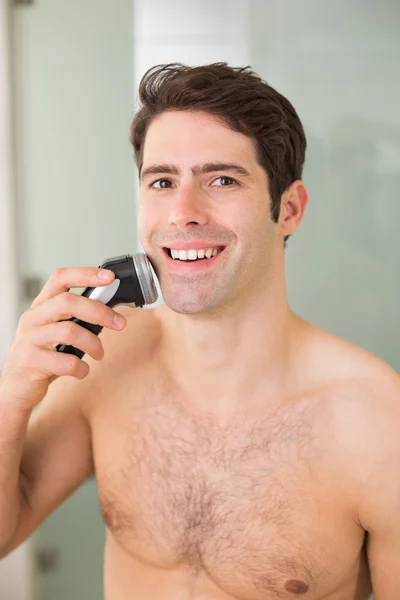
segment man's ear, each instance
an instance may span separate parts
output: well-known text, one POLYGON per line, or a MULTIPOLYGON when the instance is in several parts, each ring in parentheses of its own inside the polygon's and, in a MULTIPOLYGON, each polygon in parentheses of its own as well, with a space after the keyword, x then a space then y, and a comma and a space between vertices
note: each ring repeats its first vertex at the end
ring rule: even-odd
POLYGON ((283 237, 292 234, 301 224, 308 201, 308 193, 304 183, 300 180, 295 180, 282 195, 281 200, 281 207, 279 220, 280 234, 283 237))

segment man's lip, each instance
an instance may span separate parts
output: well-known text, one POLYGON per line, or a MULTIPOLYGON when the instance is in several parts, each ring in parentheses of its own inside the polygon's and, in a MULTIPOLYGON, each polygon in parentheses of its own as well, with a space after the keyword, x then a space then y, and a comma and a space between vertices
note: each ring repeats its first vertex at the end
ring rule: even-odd
POLYGON ((226 247, 226 245, 207 243, 209 242, 189 242, 185 243, 176 243, 170 244, 163 246, 164 249, 173 250, 187 250, 194 249, 196 250, 212 248, 222 249, 226 247))

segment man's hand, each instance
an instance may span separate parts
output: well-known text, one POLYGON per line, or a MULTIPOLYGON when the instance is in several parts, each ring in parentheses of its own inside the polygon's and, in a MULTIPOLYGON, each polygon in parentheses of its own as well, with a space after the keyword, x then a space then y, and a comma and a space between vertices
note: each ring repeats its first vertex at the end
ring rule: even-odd
POLYGON ((93 267, 56 268, 29 310, 24 313, 20 319, 14 342, 6 361, 0 382, 2 398, 15 399, 15 405, 23 409, 30 410, 44 398, 51 383, 60 376, 67 375, 81 380, 89 374, 89 367, 87 363, 74 355, 55 352, 55 348, 60 343, 74 346, 82 350, 96 360, 101 360, 104 356, 102 342, 95 334, 69 320, 72 316, 84 321, 117 330, 123 329, 126 323, 125 317, 98 301, 69 292, 71 287, 96 287, 110 284, 115 278, 114 272, 106 270, 107 279, 100 279, 101 269, 93 267), (122 326, 114 321, 115 316, 121 321, 122 326))

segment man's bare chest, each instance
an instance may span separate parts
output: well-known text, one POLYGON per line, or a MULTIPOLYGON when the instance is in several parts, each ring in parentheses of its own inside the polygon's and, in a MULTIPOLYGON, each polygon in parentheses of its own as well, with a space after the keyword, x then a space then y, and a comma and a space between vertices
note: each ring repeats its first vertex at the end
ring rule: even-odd
POLYGON ((350 575, 350 566, 356 566, 362 543, 362 533, 351 518, 337 480, 329 476, 330 462, 324 464, 324 453, 319 441, 317 408, 306 402, 293 403, 273 410, 246 411, 245 406, 222 423, 211 411, 193 409, 193 405, 156 384, 142 390, 142 394, 130 402, 116 398, 103 399, 93 419, 93 448, 101 507, 109 531, 128 553, 157 568, 172 569, 183 565, 198 572, 206 570, 218 587, 233 595, 256 600, 277 597, 323 598, 350 575))

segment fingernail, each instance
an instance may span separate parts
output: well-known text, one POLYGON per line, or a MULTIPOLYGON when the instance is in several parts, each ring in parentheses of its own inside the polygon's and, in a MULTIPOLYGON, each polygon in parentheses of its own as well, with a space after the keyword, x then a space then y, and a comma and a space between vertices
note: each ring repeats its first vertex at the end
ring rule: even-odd
POLYGON ((112 272, 108 270, 100 270, 98 273, 98 277, 101 279, 105 280, 110 279, 111 275, 112 272))
POLYGON ((117 313, 114 317, 114 324, 120 327, 122 327, 125 323, 125 318, 122 316, 118 314, 117 313))

